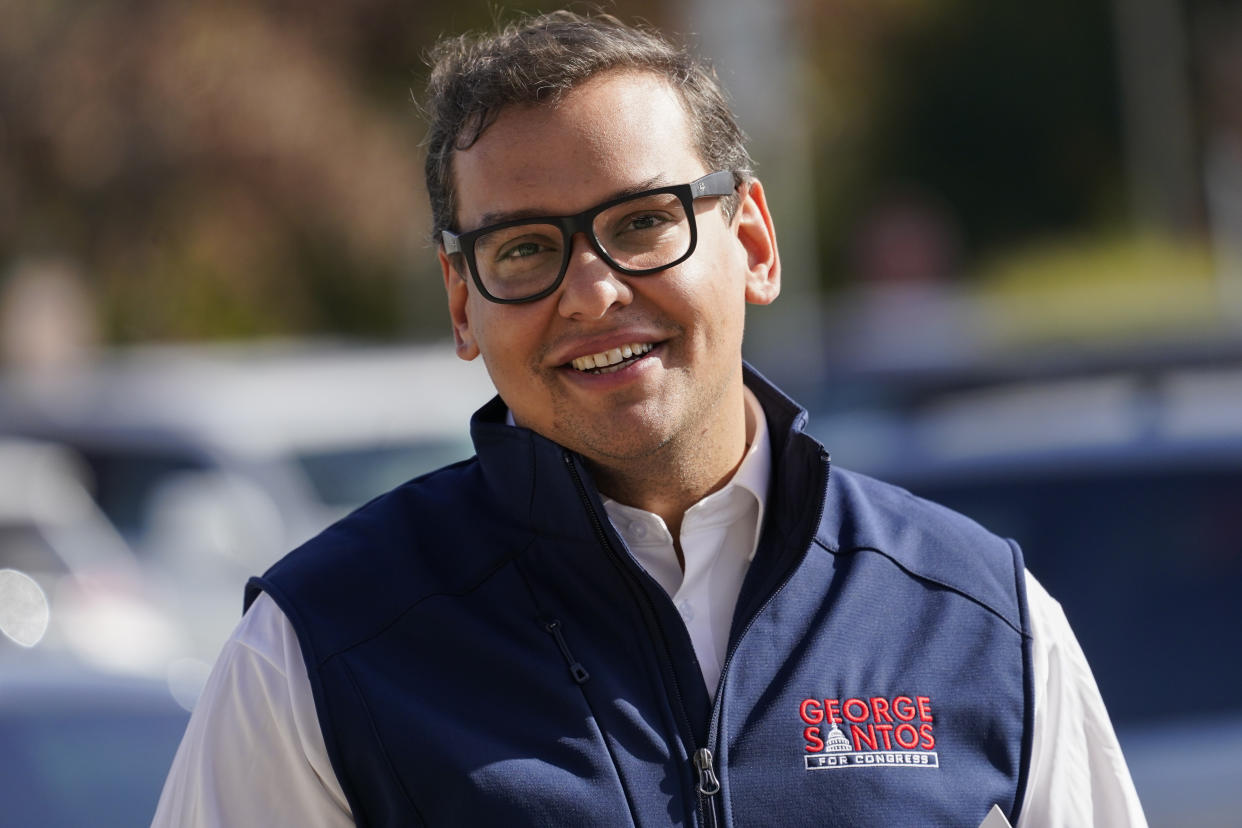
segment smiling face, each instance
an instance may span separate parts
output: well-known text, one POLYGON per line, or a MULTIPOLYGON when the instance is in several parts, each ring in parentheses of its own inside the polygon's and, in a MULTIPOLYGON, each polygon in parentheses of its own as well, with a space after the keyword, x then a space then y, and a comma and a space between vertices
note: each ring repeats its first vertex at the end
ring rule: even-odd
MULTIPOLYGON (((441 250, 440 256, 459 355, 468 360, 482 354, 492 380, 518 422, 608 468, 659 457, 668 448, 697 447, 707 464, 721 464, 716 443, 736 444, 737 460, 744 442, 741 351, 745 303, 772 301, 779 289, 774 237, 761 187, 754 181, 741 189, 742 201, 732 221, 726 220, 717 197, 694 201, 698 236, 697 251, 680 265, 649 276, 628 276, 612 270, 581 235, 575 236, 568 271, 554 294, 527 304, 502 305, 487 301, 441 250)), ((465 232, 519 215, 570 215, 634 190, 688 183, 709 172, 695 150, 681 99, 662 79, 648 73, 616 72, 592 78, 555 104, 506 108, 471 148, 456 153, 453 163, 458 229, 465 232)))

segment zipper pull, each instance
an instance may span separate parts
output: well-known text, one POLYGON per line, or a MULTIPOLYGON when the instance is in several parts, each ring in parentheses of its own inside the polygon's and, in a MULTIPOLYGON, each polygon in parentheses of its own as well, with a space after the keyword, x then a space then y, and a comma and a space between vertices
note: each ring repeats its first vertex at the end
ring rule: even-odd
POLYGON ((716 807, 714 797, 721 789, 720 783, 714 772, 713 763, 713 755, 709 748, 700 748, 694 754, 693 763, 698 772, 697 790, 703 799, 704 816, 706 824, 710 827, 717 825, 716 807))
POLYGON ((543 623, 545 630, 552 635, 568 666, 571 675, 575 682, 580 685, 585 683, 589 678, 589 673, 582 664, 575 659, 568 646, 561 631, 561 622, 557 619, 550 619, 543 623))
POLYGON ((694 767, 698 768, 699 776, 698 791, 706 797, 713 796, 720 792, 720 781, 715 776, 715 771, 712 765, 712 752, 705 747, 700 747, 694 754, 694 767))
POLYGON ((697 789, 699 793, 705 796, 712 796, 720 791, 720 783, 714 772, 713 763, 713 755, 709 748, 700 748, 694 755, 693 763, 699 773, 699 779, 697 789))

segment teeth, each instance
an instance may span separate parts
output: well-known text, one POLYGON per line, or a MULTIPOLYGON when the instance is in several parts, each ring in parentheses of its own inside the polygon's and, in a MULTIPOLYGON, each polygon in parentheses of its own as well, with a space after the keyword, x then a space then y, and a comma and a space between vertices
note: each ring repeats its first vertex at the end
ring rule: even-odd
POLYGON ((624 360, 644 355, 654 347, 649 343, 632 343, 603 352, 573 359, 571 364, 577 371, 592 371, 603 369, 601 373, 609 373, 618 369, 617 365, 624 360), (612 367, 612 371, 606 370, 612 367))

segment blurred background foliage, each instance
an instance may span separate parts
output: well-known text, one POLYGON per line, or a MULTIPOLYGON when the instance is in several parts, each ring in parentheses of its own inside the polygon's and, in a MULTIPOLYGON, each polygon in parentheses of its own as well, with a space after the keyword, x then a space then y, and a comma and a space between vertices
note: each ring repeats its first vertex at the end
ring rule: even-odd
MULTIPOLYGON (((281 0, 199 3, 140 0, 0 0, 0 280, 10 356, 42 338, 115 343, 324 335, 391 341, 438 339, 447 334, 422 182, 422 123, 415 102, 424 82, 423 52, 439 35, 488 26, 536 3, 281 0)), ((1149 331, 1155 323, 1216 325, 1229 318, 1224 261, 1239 235, 1235 204, 1242 132, 1239 13, 1223 0, 1056 0, 1034 5, 960 0, 788 0, 780 4, 781 47, 796 76, 794 106, 805 118, 807 156, 790 162, 811 166, 807 202, 794 207, 808 219, 812 273, 803 276, 827 309, 850 306, 876 291, 962 290, 1050 332, 1149 331), (1174 296, 1181 312, 1162 315, 1174 296)), ((695 39, 714 6, 690 1, 621 0, 604 8, 695 39)), ((781 168, 782 150, 756 146, 761 174, 781 168)), ((742 80, 716 48, 726 87, 742 80)))
MULTIPOLYGON (((810 13, 809 22, 835 41, 862 32, 863 44, 824 46, 814 60, 817 130, 828 138, 817 164, 827 185, 820 192, 826 259, 839 262, 848 255, 851 233, 871 211, 896 201, 920 201, 957 225, 958 253, 968 259, 1043 234, 1116 220, 1123 207, 1120 129, 1113 32, 1107 3, 1056 0, 1036 6, 945 0, 886 2, 841 20, 810 13)), ((843 268, 828 271, 829 282, 851 275, 843 268)))

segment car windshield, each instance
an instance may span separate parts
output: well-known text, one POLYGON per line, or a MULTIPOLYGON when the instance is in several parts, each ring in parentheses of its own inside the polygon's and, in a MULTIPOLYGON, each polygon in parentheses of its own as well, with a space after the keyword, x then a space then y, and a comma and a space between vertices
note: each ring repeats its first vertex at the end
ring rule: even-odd
POLYGON ((460 438, 305 452, 298 455, 298 463, 310 480, 317 496, 325 504, 335 507, 349 507, 358 505, 410 479, 450 463, 470 457, 474 450, 467 439, 460 438))

